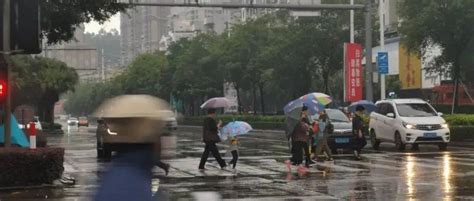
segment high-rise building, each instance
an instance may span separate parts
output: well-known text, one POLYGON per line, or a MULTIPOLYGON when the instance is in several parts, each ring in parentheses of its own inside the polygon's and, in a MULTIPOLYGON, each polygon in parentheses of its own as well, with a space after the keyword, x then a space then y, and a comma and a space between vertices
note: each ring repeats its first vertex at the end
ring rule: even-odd
MULTIPOLYGON (((170 7, 147 7, 143 6, 141 7, 136 7, 128 9, 126 13, 121 13, 121 48, 122 65, 124 66, 129 64, 138 55, 142 53, 156 51, 159 47, 160 38, 168 32, 168 17, 170 14, 170 7)), ((148 3, 153 3, 153 0, 142 0, 139 2, 148 3)), ((173 0, 162 0, 159 2, 173 2, 173 0)))

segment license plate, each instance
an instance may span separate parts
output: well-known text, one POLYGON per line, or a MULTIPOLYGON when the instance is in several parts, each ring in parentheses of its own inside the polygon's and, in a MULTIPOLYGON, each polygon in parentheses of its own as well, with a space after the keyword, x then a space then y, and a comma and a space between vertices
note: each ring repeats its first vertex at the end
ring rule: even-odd
POLYGON ((437 137, 437 133, 424 133, 424 137, 429 137, 434 138, 432 137, 437 137))
POLYGON ((335 142, 338 143, 349 143, 349 138, 335 138, 335 142))

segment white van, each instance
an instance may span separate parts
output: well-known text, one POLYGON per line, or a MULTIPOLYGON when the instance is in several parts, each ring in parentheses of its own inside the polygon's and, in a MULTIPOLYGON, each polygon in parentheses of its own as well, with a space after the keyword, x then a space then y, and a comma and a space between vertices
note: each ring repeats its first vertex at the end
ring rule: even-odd
POLYGON ((448 144, 450 140, 450 131, 448 125, 445 120, 441 117, 442 113, 437 113, 433 107, 428 103, 420 99, 393 99, 389 100, 384 100, 376 102, 376 110, 370 114, 369 128, 372 147, 377 150, 381 142, 387 142, 394 143, 399 151, 403 151, 408 143, 413 147, 411 148, 417 150, 419 144, 437 144, 440 150, 446 150, 448 144))

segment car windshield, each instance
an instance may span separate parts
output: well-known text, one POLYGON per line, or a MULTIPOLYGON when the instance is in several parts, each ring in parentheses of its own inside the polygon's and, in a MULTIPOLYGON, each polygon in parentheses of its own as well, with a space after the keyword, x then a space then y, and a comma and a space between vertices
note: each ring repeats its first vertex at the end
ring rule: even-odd
POLYGON ((79 120, 87 120, 87 118, 85 117, 80 117, 79 120))
POLYGON ((342 111, 338 110, 334 110, 330 109, 332 110, 326 110, 326 114, 327 113, 329 117, 332 122, 350 122, 350 120, 348 118, 342 111))
POLYGON ((426 103, 408 103, 406 104, 397 104, 397 109, 400 116, 405 117, 426 117, 437 116, 437 113, 426 103))

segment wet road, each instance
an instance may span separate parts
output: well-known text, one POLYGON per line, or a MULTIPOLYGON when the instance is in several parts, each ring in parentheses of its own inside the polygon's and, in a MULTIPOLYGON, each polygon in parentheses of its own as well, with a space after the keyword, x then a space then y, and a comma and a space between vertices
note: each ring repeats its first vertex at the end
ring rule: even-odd
MULTIPOLYGON (((350 155, 337 155, 334 162, 324 162, 312 167, 307 175, 298 175, 294 167, 290 173, 282 162, 288 158, 288 146, 283 133, 277 132, 255 132, 241 138, 240 159, 236 170, 220 170, 216 162, 211 159, 207 166, 207 171, 201 172, 196 169, 204 146, 200 142, 200 130, 192 127, 183 127, 177 132, 178 140, 178 151, 177 158, 168 161, 172 167, 170 174, 166 177, 160 169, 156 169, 153 187, 155 191, 159 188, 169 193, 173 200, 189 199, 202 200, 335 200, 343 199, 348 200, 451 200, 474 199, 474 148, 457 147, 451 146, 447 152, 439 152, 436 146, 420 146, 420 151, 399 153, 389 144, 382 144, 380 151, 372 151, 369 146, 364 150, 363 161, 354 161, 350 155)), ((95 135, 90 128, 71 128, 69 135, 49 137, 49 145, 66 147, 65 166, 65 173, 77 178, 77 184, 71 187, 0 192, 0 200, 37 200, 41 199, 56 200, 87 200, 95 191, 101 174, 106 170, 109 163, 96 160, 95 135)), ((224 155, 227 145, 219 144, 220 151, 224 155)), ((229 153, 225 161, 230 161, 229 153)))

